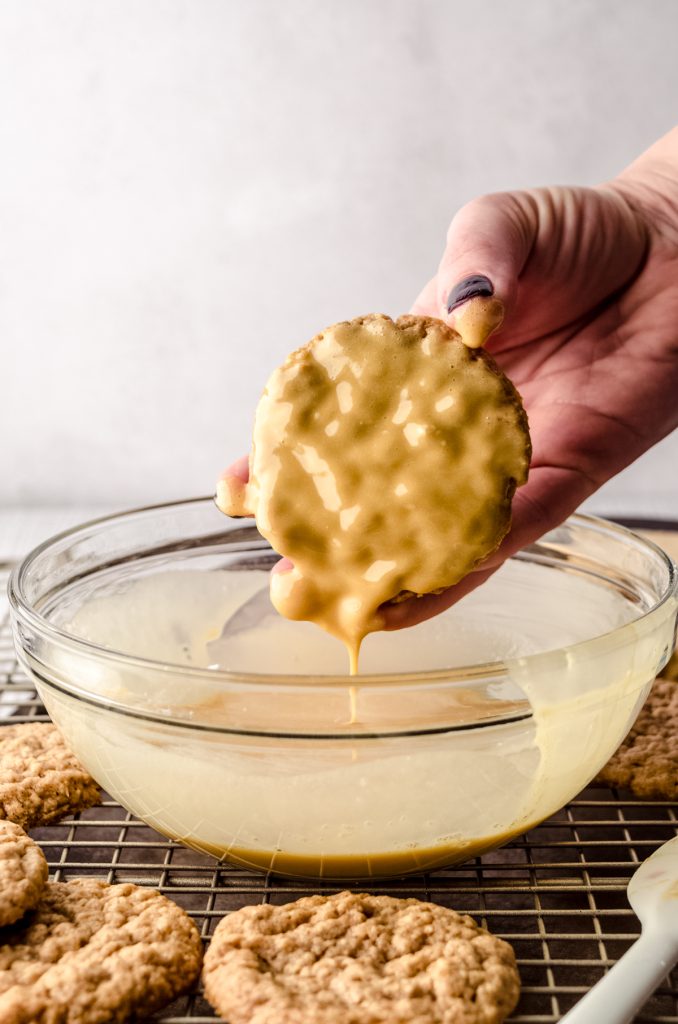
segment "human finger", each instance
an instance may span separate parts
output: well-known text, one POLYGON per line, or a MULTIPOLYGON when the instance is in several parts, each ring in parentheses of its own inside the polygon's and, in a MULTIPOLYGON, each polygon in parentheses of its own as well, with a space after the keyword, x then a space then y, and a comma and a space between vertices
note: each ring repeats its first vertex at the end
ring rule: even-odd
POLYGON ((519 278, 530 252, 537 229, 537 218, 527 195, 523 193, 496 193, 474 199, 459 210, 453 219, 448 230, 445 248, 435 280, 435 294, 428 293, 427 298, 432 298, 438 316, 454 326, 459 317, 465 300, 477 296, 495 296, 509 313, 515 300, 519 278))
MULTIPOLYGON (((244 496, 245 486, 249 479, 249 456, 245 455, 234 461, 221 475, 216 485, 215 502, 218 508, 227 515, 239 517, 243 515, 242 504, 244 496)), ((252 513, 245 513, 249 518, 252 513)))

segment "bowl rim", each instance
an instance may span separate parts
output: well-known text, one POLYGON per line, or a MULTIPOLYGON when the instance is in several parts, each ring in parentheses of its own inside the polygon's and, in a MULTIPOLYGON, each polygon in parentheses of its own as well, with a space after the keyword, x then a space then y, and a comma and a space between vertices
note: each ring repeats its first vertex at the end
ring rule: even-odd
MULTIPOLYGON (((93 518, 50 536, 31 550, 10 574, 7 591, 11 611, 18 622, 24 620, 43 636, 63 647, 74 649, 88 655, 142 669, 167 672, 178 672, 214 683, 235 684, 240 688, 264 684, 285 687, 305 686, 314 689, 337 686, 357 686, 361 688, 372 686, 404 686, 439 683, 448 686, 463 682, 467 685, 475 680, 489 681, 505 676, 507 662, 495 660, 451 668, 432 669, 421 672, 347 674, 303 675, 232 671, 160 661, 109 648, 69 633, 38 612, 25 596, 23 583, 34 562, 52 546, 66 539, 113 521, 119 522, 149 513, 172 510, 185 506, 214 503, 214 496, 208 495, 141 506, 93 518)), ((569 523, 582 527, 616 534, 619 538, 644 547, 663 563, 668 575, 667 586, 657 601, 633 620, 606 632, 560 647, 521 656, 520 663, 534 663, 543 657, 552 657, 555 650, 564 653, 587 647, 594 649, 596 644, 616 634, 622 634, 657 612, 673 597, 678 596, 678 566, 658 544, 613 521, 585 513, 575 512, 540 537, 537 542, 569 523)), ((528 560, 523 555, 530 550, 528 546, 506 559, 528 560)), ((84 688, 74 687, 72 693, 89 693, 84 688)))

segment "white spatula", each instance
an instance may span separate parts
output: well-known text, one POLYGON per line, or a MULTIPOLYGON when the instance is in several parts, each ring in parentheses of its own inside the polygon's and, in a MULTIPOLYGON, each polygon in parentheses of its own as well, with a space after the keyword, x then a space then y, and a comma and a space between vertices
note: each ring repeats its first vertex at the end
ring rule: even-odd
POLYGON ((629 1024, 637 1012, 678 960, 678 836, 665 844, 641 864, 631 879, 628 888, 628 899, 642 926, 641 936, 605 976, 562 1019, 561 1024, 629 1024))

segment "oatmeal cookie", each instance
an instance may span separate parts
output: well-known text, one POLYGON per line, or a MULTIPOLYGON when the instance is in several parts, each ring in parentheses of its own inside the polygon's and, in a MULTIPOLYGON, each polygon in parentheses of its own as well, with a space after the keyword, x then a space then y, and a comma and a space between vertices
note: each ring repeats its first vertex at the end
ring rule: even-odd
POLYGON ((207 999, 230 1024, 413 1024, 499 1024, 515 1007, 519 994, 519 979, 512 947, 475 924, 473 920, 450 909, 417 900, 344 892, 331 896, 311 896, 282 906, 252 905, 227 916, 216 929, 205 958, 203 977, 207 999))
POLYGON ((153 1013, 190 988, 199 974, 202 952, 199 931, 184 911, 158 892, 130 884, 109 885, 99 879, 85 878, 65 883, 49 883, 37 907, 21 923, 0 933, 0 1024, 97 1024, 110 1021, 123 1022, 134 1016, 153 1013))
POLYGON ((98 786, 69 749, 55 726, 48 723, 28 723, 0 727, 0 819, 6 819, 27 828, 56 821, 65 816, 98 804, 101 800, 98 786))
POLYGON ((20 826, 8 821, 0 821, 0 927, 15 922, 29 909, 35 906, 47 882, 48 868, 44 855, 38 846, 24 831, 20 826))
POLYGON ((660 678, 655 681, 649 696, 628 736, 599 774, 596 781, 615 787, 628 788, 638 797, 648 799, 660 798, 675 800, 678 796, 678 683, 672 680, 660 678))

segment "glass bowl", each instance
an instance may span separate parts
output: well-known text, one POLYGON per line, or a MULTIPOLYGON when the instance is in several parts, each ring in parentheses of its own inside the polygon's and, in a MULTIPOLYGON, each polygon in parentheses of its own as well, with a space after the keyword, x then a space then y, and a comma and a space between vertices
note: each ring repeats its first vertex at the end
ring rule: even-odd
POLYGON ((305 878, 351 879, 391 876, 454 864, 504 843, 552 814, 593 778, 625 736, 673 646, 677 604, 676 568, 660 548, 616 525, 578 514, 506 563, 490 580, 447 612, 411 629, 368 636, 361 657, 361 676, 350 678, 343 646, 311 624, 285 621, 257 601, 248 605, 223 639, 223 624, 265 587, 274 555, 249 521, 225 519, 206 498, 103 518, 53 538, 34 550, 10 578, 10 597, 16 648, 52 718, 93 776, 120 803, 160 832, 199 850, 254 868, 305 878))

